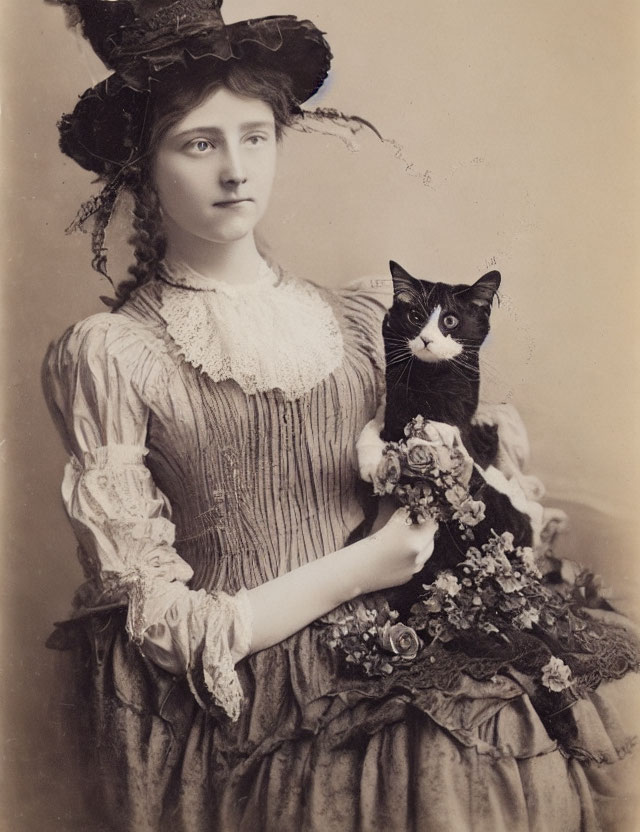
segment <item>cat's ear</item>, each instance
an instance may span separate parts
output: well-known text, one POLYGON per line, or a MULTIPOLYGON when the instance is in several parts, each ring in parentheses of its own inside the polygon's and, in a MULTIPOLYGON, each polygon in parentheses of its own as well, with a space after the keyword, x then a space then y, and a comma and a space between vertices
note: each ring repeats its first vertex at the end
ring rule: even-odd
POLYGON ((414 303, 416 294, 421 292, 422 282, 413 277, 398 264, 394 261, 390 261, 389 265, 393 283, 395 298, 401 302, 408 303, 414 303))
POLYGON ((501 274, 497 271, 493 271, 484 275, 465 291, 465 294, 472 304, 487 311, 487 313, 490 309, 501 282, 501 274))

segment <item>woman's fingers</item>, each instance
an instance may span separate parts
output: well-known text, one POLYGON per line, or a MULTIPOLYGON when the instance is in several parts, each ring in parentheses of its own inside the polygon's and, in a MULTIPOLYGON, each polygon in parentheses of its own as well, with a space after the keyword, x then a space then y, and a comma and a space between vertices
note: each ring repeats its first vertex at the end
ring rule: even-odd
POLYGON ((373 536, 375 545, 379 548, 378 567, 374 567, 379 581, 378 588, 401 585, 411 579, 412 575, 421 570, 433 552, 435 532, 438 524, 430 517, 420 524, 414 523, 411 519, 409 511, 404 507, 395 511, 385 525, 373 536))
POLYGON ((434 547, 434 542, 432 539, 431 542, 424 547, 418 554, 415 559, 415 572, 420 572, 433 553, 434 547))
POLYGON ((427 541, 433 538, 438 527, 438 522, 431 517, 426 517, 414 525, 410 519, 409 521, 412 525, 416 535, 422 537, 427 541))
POLYGON ((420 571, 434 552, 434 541, 435 533, 438 527, 437 522, 431 518, 427 518, 424 522, 419 525, 415 526, 416 535, 420 541, 420 548, 414 560, 415 569, 414 573, 420 571))

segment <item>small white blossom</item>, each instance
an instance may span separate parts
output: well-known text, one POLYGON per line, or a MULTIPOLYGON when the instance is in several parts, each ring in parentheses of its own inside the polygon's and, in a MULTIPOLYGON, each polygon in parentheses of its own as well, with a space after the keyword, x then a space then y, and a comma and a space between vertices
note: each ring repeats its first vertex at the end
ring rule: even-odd
POLYGON ((522 611, 514 620, 517 626, 521 627, 524 629, 530 629, 534 623, 538 623, 539 619, 539 611, 535 609, 530 608, 522 611))
POLYGON ((559 658, 553 656, 546 665, 542 666, 542 684, 550 690, 554 692, 560 692, 570 687, 572 682, 571 679, 571 669, 559 658))
POLYGON ((439 589, 443 590, 449 596, 455 596, 460 592, 461 587, 456 576, 454 576, 451 572, 445 571, 439 574, 434 585, 439 589))

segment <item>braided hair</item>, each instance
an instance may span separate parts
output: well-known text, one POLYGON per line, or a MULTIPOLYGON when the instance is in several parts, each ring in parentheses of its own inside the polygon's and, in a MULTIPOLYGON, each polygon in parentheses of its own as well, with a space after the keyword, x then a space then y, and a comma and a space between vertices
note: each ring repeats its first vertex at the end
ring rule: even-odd
POLYGON ((132 223, 134 232, 128 240, 133 249, 135 261, 128 269, 131 279, 123 281, 116 286, 116 298, 108 304, 115 311, 125 303, 132 291, 148 282, 159 270, 166 252, 167 242, 162 226, 162 211, 158 195, 149 175, 143 170, 136 183, 129 186, 133 200, 132 223))

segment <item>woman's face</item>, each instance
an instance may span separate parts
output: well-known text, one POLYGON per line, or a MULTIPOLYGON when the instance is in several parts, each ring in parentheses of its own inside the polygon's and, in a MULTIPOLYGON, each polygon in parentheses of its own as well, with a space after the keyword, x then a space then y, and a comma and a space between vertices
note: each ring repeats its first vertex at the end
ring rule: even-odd
POLYGON ((273 112, 268 103, 258 99, 239 96, 221 87, 168 130, 160 141, 154 160, 154 180, 163 212, 163 221, 170 245, 172 238, 193 237, 216 244, 228 244, 252 234, 255 226, 266 210, 274 178, 276 161, 276 133, 273 112))

